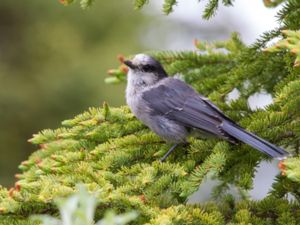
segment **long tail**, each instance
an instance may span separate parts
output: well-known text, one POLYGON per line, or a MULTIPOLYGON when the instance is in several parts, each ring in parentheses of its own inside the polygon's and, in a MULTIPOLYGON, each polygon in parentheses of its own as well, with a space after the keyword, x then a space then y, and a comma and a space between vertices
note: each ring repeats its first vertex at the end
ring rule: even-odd
POLYGON ((274 158, 280 159, 284 159, 291 154, 287 152, 283 149, 274 145, 263 139, 247 131, 240 127, 239 126, 225 120, 221 126, 223 130, 231 136, 245 143, 262 152, 274 158))

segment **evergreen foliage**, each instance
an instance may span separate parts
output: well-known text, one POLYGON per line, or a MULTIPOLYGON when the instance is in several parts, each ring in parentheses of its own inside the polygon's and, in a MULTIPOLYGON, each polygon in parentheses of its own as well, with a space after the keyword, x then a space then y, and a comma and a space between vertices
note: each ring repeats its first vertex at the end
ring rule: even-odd
MULTIPOLYGON (((233 6, 233 4, 234 0, 225 0, 219 1, 221 0, 208 0, 208 2, 205 7, 203 13, 203 18, 205 19, 209 19, 214 16, 219 6, 220 2, 225 6, 233 6)), ((178 0, 164 0, 162 11, 167 15, 173 12, 173 8, 178 4, 178 0)), ((265 6, 268 7, 275 7, 286 1, 287 0, 263 0, 265 6)), ((134 8, 136 9, 140 9, 144 6, 149 3, 149 0, 134 0, 134 8)), ((92 3, 96 0, 79 0, 81 7, 85 9, 92 5, 92 3)), ((59 0, 62 4, 67 5, 71 4, 72 3, 77 0, 59 0)), ((298 1, 294 0, 294 2, 294 3, 298 1)), ((293 2, 293 1, 289 1, 289 2, 293 2)))
POLYGON ((95 193, 92 195, 88 193, 86 189, 82 185, 78 185, 78 192, 65 199, 59 199, 55 201, 59 209, 61 220, 51 216, 45 215, 36 215, 31 218, 34 220, 41 221, 45 225, 124 225, 133 220, 138 216, 136 212, 130 212, 125 214, 119 215, 115 215, 115 213, 111 211, 106 212, 104 218, 99 221, 95 224, 93 219, 95 211, 96 205, 96 200, 95 193))
MULTIPOLYGON (((29 215, 44 213, 58 215, 53 199, 75 193, 77 183, 83 183, 90 192, 99 192, 99 204, 96 210, 96 220, 102 218, 106 209, 113 209, 117 214, 135 210, 140 212, 135 224, 249 224, 300 224, 300 160, 299 156, 300 126, 300 69, 297 65, 297 56, 286 49, 298 49, 299 43, 298 32, 284 32, 288 36, 266 52, 263 50, 271 39, 282 36, 279 29, 265 34, 252 46, 245 46, 235 32, 229 41, 208 43, 195 40, 196 51, 172 52, 154 52, 150 53, 163 64, 170 75, 181 74, 182 79, 191 84, 197 91, 207 96, 215 103, 231 118, 249 130, 277 145, 284 147, 295 156, 287 159, 279 164, 282 174, 278 175, 269 194, 263 200, 253 201, 243 194, 253 187, 253 179, 257 166, 261 161, 270 159, 248 146, 241 144, 235 146, 223 141, 212 139, 206 140, 191 138, 187 147, 180 147, 164 163, 158 162, 170 146, 135 119, 127 107, 111 108, 105 103, 103 108, 91 108, 86 112, 62 123, 62 128, 54 130, 44 130, 29 140, 40 148, 20 165, 21 174, 17 175, 18 181, 13 189, 0 188, 0 224, 36 224, 28 219, 29 215), (208 177, 220 179, 220 185, 215 188, 214 195, 220 200, 199 205, 186 205, 189 196, 196 191, 203 180, 208 177), (274 103, 264 109, 251 110, 246 102, 251 95, 264 90, 273 95, 274 103), (229 185, 233 185, 239 189, 242 194, 242 200, 238 201, 227 193, 229 185), (228 94, 235 88, 239 90, 241 96, 236 100, 228 100, 228 94), (287 201, 287 194, 294 196, 294 201, 287 201)), ((278 16, 286 30, 294 30, 300 28, 300 1, 288 0, 278 16)), ((117 69, 111 70, 108 82, 120 82, 125 80, 126 71, 122 65, 117 69)), ((231 5, 231 1, 223 1, 223 4, 231 5)), ((214 12, 212 4, 209 15, 214 12)), ((283 1, 272 1, 275 5, 283 1)))
POLYGON ((278 42, 277 43, 277 44, 265 50, 265 51, 274 52, 278 52, 282 49, 287 49, 289 50, 296 55, 296 59, 294 65, 296 67, 300 66, 300 33, 299 31, 295 31, 286 30, 282 31, 287 37, 284 39, 278 42))
MULTIPOLYGON (((83 9, 86 9, 91 6, 94 1, 95 0, 80 0, 80 4, 83 9)), ((62 4, 67 5, 68 5, 74 2, 74 0, 59 0, 62 4)))

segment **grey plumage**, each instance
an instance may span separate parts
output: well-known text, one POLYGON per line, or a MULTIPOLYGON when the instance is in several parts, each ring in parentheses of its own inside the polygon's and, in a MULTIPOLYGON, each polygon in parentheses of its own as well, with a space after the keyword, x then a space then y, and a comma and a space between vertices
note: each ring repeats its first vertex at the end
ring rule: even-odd
POLYGON ((162 138, 168 142, 175 143, 183 143, 191 132, 198 131, 199 133, 217 137, 228 141, 234 143, 241 141, 272 157, 278 158, 282 158, 290 154, 282 149, 243 129, 228 117, 210 101, 205 97, 199 94, 190 86, 178 79, 169 77, 159 62, 147 55, 140 54, 135 56, 132 61, 125 61, 125 64, 129 67, 128 80, 126 91, 126 99, 129 106, 136 117, 162 138))

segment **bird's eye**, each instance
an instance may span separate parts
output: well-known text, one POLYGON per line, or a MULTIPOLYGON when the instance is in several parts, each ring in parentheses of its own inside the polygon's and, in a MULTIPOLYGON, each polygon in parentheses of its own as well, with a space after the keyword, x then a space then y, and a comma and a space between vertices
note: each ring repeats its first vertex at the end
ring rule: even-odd
POLYGON ((154 71, 154 67, 150 65, 143 65, 142 67, 143 71, 147 72, 151 72, 154 71))

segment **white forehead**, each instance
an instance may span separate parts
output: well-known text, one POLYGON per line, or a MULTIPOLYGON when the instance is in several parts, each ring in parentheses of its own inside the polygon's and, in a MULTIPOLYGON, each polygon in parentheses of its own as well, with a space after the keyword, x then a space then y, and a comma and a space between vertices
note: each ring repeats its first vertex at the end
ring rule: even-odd
POLYGON ((143 54, 139 54, 135 55, 135 56, 132 61, 134 64, 147 64, 147 61, 148 63, 150 59, 151 61, 151 57, 147 55, 143 54))

